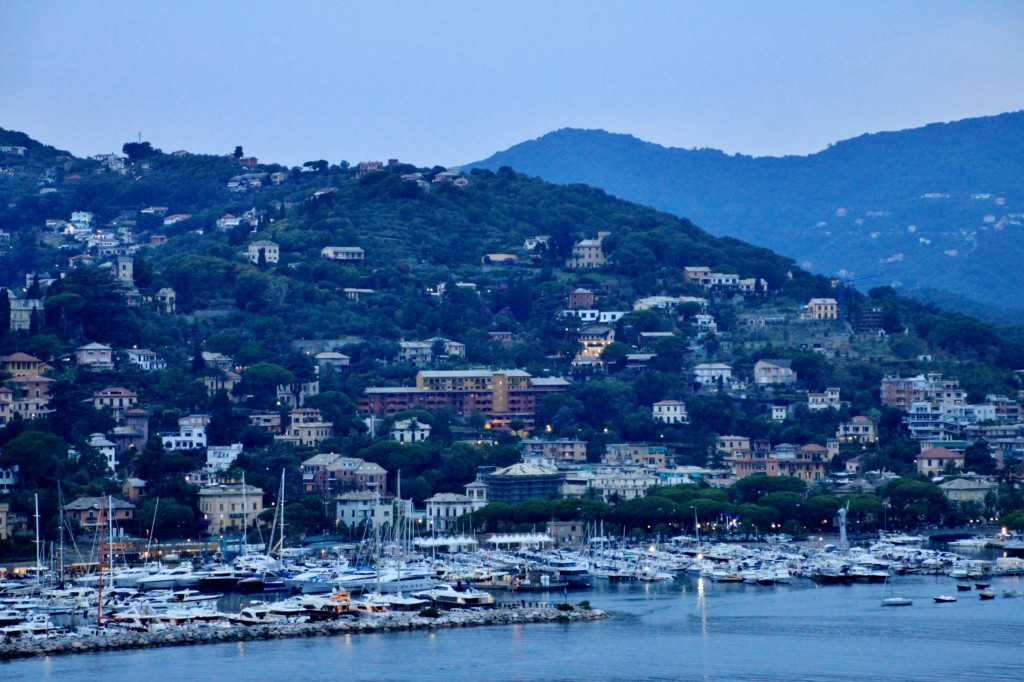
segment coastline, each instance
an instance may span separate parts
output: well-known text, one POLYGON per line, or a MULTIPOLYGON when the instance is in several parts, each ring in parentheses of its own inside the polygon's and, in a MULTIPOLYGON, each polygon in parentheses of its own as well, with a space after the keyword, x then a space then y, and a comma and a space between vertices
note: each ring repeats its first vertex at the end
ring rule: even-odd
POLYGON ((592 621, 610 618, 611 614, 597 608, 562 611, 552 607, 521 607, 478 612, 466 611, 451 611, 434 618, 402 613, 393 613, 375 617, 312 623, 281 623, 223 628, 213 626, 183 627, 152 632, 113 632, 81 637, 72 636, 20 639, 0 644, 0 662, 43 656, 123 650, 153 647, 182 646, 289 638, 312 637, 379 632, 539 623, 592 621))

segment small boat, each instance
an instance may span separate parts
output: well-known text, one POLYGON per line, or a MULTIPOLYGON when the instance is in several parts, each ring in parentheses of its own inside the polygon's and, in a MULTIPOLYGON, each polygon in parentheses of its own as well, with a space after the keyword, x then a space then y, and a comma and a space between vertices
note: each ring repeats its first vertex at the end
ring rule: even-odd
POLYGON ((989 589, 978 591, 978 595, 981 600, 990 600, 995 598, 995 594, 993 590, 989 589))
POLYGON ((883 598, 880 604, 885 607, 912 606, 912 599, 901 594, 897 594, 894 590, 892 585, 888 583, 888 576, 887 576, 883 590, 883 598), (890 596, 886 597, 884 596, 887 592, 890 596))
POLYGON ((1003 596, 1006 598, 1012 598, 1024 596, 1024 592, 1016 589, 1008 589, 1003 591, 1003 596))
POLYGON ((945 594, 934 597, 935 603, 951 603, 957 601, 957 597, 953 595, 945 594))
POLYGON ((894 596, 892 597, 884 598, 882 601, 882 607, 907 606, 911 606, 913 602, 911 598, 900 596, 894 596))
POLYGON ((958 591, 970 591, 973 587, 969 584, 964 584, 960 583, 956 586, 958 591))
POLYGON ((987 582, 975 582, 975 587, 980 590, 984 590, 988 588, 989 588, 990 584, 987 582))

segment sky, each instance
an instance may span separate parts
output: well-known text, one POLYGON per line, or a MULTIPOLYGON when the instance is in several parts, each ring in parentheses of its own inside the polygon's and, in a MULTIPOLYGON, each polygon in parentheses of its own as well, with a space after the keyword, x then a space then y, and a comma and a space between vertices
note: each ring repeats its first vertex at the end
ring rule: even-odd
POLYGON ((395 158, 421 166, 466 164, 562 127, 599 128, 674 147, 709 147, 756 156, 814 153, 837 141, 867 133, 1024 109, 1024 2, 900 0, 734 2, 563 0, 405 2, 305 1, 282 3, 247 1, 0 0, 0 125, 81 156, 116 151, 139 136, 167 152, 230 153, 238 144, 261 161, 293 165, 324 158, 332 163, 395 158))

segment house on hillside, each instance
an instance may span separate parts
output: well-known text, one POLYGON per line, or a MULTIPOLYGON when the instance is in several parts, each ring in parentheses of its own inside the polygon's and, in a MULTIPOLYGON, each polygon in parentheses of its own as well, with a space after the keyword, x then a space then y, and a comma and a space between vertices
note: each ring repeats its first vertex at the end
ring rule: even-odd
POLYGON ((321 257, 330 260, 352 263, 362 263, 365 259, 365 250, 359 247, 328 246, 321 249, 321 257))
POLYGON ((75 361, 78 366, 91 371, 108 371, 113 369, 113 351, 111 347, 100 343, 91 343, 78 347, 75 351, 75 361))
POLYGON ((115 419, 120 420, 125 411, 134 407, 138 401, 138 396, 135 392, 123 387, 108 387, 93 394, 94 409, 98 411, 105 409, 110 410, 115 419))
POLYGON ((431 425, 419 422, 416 418, 412 418, 395 422, 392 428, 391 435, 394 440, 400 443, 415 443, 423 441, 430 437, 431 425))
POLYGON ((166 363, 156 352, 146 349, 137 349, 133 348, 125 351, 128 365, 135 369, 146 372, 161 371, 166 369, 166 363))
POLYGON ((958 453, 944 447, 934 447, 922 451, 916 458, 917 472, 927 476, 933 476, 941 473, 949 467, 959 470, 963 470, 965 458, 964 453, 958 453))
POLYGON ((840 442, 849 443, 872 444, 878 441, 876 426, 867 416, 855 416, 848 421, 840 424, 836 433, 836 437, 840 442))
POLYGON ((695 366, 693 370, 694 381, 703 385, 713 384, 720 381, 725 382, 731 381, 732 377, 732 367, 724 363, 703 363, 695 366))
POLYGON ((757 362, 754 367, 754 383, 759 386, 792 384, 796 382, 797 378, 797 374, 792 368, 792 361, 785 359, 762 359, 757 362))
POLYGON ((49 370, 53 369, 51 365, 35 357, 23 352, 15 352, 13 354, 0 358, 0 371, 6 372, 13 376, 25 376, 40 375, 49 370))
POLYGON ((811 320, 834 320, 838 319, 838 302, 833 298, 812 298, 807 305, 807 312, 811 320))
POLYGON ((596 239, 585 239, 578 242, 573 246, 571 257, 566 262, 566 267, 572 269, 594 269, 603 267, 607 262, 602 243, 606 237, 610 236, 610 232, 600 231, 596 239))
POLYGON ((103 506, 105 520, 113 519, 113 523, 124 522, 130 522, 134 520, 135 504, 114 498, 92 497, 81 497, 64 506, 64 512, 67 517, 77 522, 83 529, 95 531, 100 523, 100 507, 103 506))
POLYGON ((840 389, 836 387, 828 387, 823 393, 813 392, 807 393, 807 406, 808 410, 814 412, 829 409, 839 409, 843 406, 840 397, 840 389))
POLYGON ((259 264, 261 253, 266 264, 278 264, 280 252, 278 244, 268 240, 258 240, 250 243, 247 247, 247 255, 250 261, 255 264, 259 264))
POLYGON ((654 421, 667 424, 685 424, 689 422, 685 403, 678 400, 662 400, 664 401, 655 402, 652 407, 652 416, 654 421))

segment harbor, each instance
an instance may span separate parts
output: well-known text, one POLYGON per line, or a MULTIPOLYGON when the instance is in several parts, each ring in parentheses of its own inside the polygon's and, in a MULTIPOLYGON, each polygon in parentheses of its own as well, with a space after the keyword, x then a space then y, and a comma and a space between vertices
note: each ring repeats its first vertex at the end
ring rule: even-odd
POLYGON ((963 597, 955 604, 931 604, 931 596, 954 589, 950 576, 911 574, 897 577, 897 588, 915 600, 911 609, 880 608, 881 584, 824 585, 807 579, 775 586, 722 582, 685 574, 673 581, 614 583, 600 579, 585 595, 592 604, 613 617, 575 622, 557 621, 475 627, 376 630, 336 636, 237 639, 182 650, 158 645, 69 656, 40 656, 0 663, 4 682, 70 681, 101 677, 108 682, 132 682, 142 671, 165 670, 184 681, 224 678, 315 680, 337 673, 352 681, 443 679, 453 682, 479 680, 556 681, 585 679, 605 682, 683 680, 755 679, 764 682, 844 682, 856 680, 959 682, 963 680, 1016 681, 1024 661, 1024 638, 1020 631, 1024 600, 1001 597, 1002 590, 1021 586, 1021 577, 1009 576, 990 579, 1000 596, 990 601, 963 597))
POLYGON ((44 569, 25 573, 23 578, 0 581, 0 660, 157 647, 492 626, 587 622, 615 616, 615 607, 601 603, 603 598, 641 588, 647 594, 680 597, 735 594, 745 596, 756 613, 761 599, 800 598, 809 587, 842 594, 848 588, 870 590, 875 607, 941 605, 948 609, 963 608, 965 601, 1024 605, 1024 559, 1007 555, 999 540, 956 541, 957 546, 929 544, 925 536, 886 535, 861 547, 842 547, 819 538, 799 544, 779 536, 766 543, 702 542, 684 535, 655 543, 594 542, 583 551, 555 550, 538 534, 527 534, 500 550, 467 550, 426 554, 382 551, 371 565, 360 563, 358 547, 335 554, 280 556, 250 553, 207 566, 192 563, 124 565, 46 586, 55 577, 44 569), (931 594, 922 592, 921 585, 932 585, 931 594))

